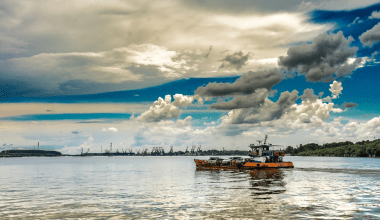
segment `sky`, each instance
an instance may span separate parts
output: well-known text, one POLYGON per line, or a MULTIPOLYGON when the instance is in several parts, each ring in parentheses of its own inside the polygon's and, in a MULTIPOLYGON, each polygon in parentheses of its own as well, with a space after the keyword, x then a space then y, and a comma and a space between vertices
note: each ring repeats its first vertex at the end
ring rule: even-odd
POLYGON ((372 140, 380 137, 380 65, 380 1, 368 0, 321 0, 315 1, 299 0, 269 1, 194 0, 138 1, 113 0, 51 1, 30 0, 20 1, 2 0, 0 7, 0 149, 21 148, 34 148, 39 141, 41 149, 55 149, 66 154, 77 154, 83 149, 98 153, 112 145, 114 150, 142 150, 160 146, 168 151, 172 145, 175 151, 185 151, 186 147, 201 145, 202 149, 249 150, 248 146, 268 134, 270 144, 295 147, 307 143, 325 144, 330 142, 372 140))

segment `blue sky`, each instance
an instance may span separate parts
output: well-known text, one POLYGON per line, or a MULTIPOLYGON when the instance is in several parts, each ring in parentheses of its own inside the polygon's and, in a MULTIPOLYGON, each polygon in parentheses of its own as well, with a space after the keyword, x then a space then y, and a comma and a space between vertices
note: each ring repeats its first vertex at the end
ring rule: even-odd
POLYGON ((217 4, 213 1, 166 1, 164 5, 150 1, 116 1, 94 3, 90 1, 76 1, 42 3, 38 1, 19 2, 7 1, 0 3, 1 30, 0 35, 0 134, 2 148, 34 146, 38 141, 43 146, 57 149, 65 153, 79 153, 81 148, 89 148, 93 153, 112 142, 115 149, 150 149, 156 146, 185 150, 186 146, 201 145, 205 149, 245 149, 249 145, 269 133, 270 143, 291 146, 312 142, 320 143, 380 138, 379 70, 380 26, 380 1, 283 1, 276 5, 266 1, 244 2, 224 1, 217 4))

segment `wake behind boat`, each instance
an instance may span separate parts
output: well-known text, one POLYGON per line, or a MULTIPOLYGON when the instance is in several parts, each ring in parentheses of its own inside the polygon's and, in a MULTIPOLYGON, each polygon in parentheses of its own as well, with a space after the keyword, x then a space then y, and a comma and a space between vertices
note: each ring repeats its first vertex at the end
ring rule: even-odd
POLYGON ((277 147, 275 145, 267 144, 267 140, 268 136, 266 134, 263 144, 260 143, 263 141, 259 141, 259 145, 249 144, 252 151, 249 158, 236 157, 232 157, 228 159, 224 159, 219 157, 211 157, 207 160, 194 159, 195 163, 198 168, 221 169, 248 169, 275 168, 293 168, 294 166, 292 162, 284 162, 282 157, 286 155, 284 151, 274 149, 277 147))

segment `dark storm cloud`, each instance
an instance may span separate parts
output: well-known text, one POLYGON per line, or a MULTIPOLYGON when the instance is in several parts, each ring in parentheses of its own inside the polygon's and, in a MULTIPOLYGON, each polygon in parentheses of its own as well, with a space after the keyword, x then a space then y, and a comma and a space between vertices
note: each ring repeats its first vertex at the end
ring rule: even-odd
POLYGON ((267 101, 264 105, 257 108, 253 107, 254 108, 246 108, 234 110, 234 113, 230 117, 232 124, 254 124, 266 121, 271 121, 277 119, 279 119, 282 115, 288 111, 298 98, 298 91, 294 89, 291 93, 287 91, 281 93, 279 99, 275 102, 267 101))
POLYGON ((18 79, 14 77, 9 76, 5 76, 7 75, 0 72, 0 100, 6 98, 18 97, 21 96, 28 97, 39 96, 37 95, 43 96, 46 92, 41 88, 37 88, 31 81, 18 79))
POLYGON ((281 74, 276 68, 271 70, 255 72, 251 71, 237 79, 234 83, 210 83, 203 87, 199 87, 195 92, 196 95, 211 97, 216 96, 242 95, 252 94, 258 89, 264 88, 269 91, 273 86, 281 81, 281 74))
POLYGON ((343 32, 339 31, 338 33, 329 35, 325 34, 322 34, 316 37, 311 44, 303 43, 301 45, 290 47, 286 57, 279 57, 279 65, 285 67, 289 70, 295 69, 300 73, 305 75, 307 81, 331 81, 336 78, 350 74, 360 63, 362 59, 358 58, 352 63, 348 63, 348 58, 353 57, 356 53, 358 49, 357 47, 349 47, 350 43, 353 39, 351 37, 345 38, 343 32))
POLYGON ((341 106, 345 108, 353 108, 359 105, 357 104, 352 102, 348 103, 344 102, 341 106))
POLYGON ((379 23, 373 27, 369 30, 368 30, 365 32, 360 36, 359 37, 360 40, 364 47, 365 46, 372 47, 372 46, 380 41, 380 23, 379 23))
POLYGON ((211 104, 210 108, 222 110, 229 110, 241 108, 250 108, 252 107, 257 108, 263 105, 264 102, 268 95, 268 90, 264 89, 261 89, 261 90, 249 95, 243 96, 236 96, 231 100, 227 102, 223 102, 211 104))
POLYGON ((223 62, 219 69, 228 68, 233 68, 239 70, 242 66, 246 65, 246 64, 248 60, 252 55, 251 53, 247 53, 246 55, 242 54, 244 53, 240 51, 239 52, 235 52, 235 53, 231 55, 227 55, 223 60, 219 60, 223 62))

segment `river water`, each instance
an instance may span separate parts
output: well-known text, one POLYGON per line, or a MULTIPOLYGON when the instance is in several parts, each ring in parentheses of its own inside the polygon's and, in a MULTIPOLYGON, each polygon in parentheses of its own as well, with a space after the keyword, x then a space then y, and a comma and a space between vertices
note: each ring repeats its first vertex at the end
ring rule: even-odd
POLYGON ((295 169, 246 171, 216 170, 196 170, 193 157, 131 157, 110 157, 6 158, 0 158, 0 219, 55 219, 59 218, 74 219, 248 219, 380 219, 380 159, 374 158, 291 157, 285 157, 283 161, 293 161, 295 169))

